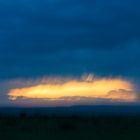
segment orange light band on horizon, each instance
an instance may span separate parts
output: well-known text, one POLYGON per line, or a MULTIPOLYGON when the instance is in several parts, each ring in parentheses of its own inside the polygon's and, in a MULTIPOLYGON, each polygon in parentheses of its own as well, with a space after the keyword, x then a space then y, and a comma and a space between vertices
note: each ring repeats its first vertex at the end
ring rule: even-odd
POLYGON ((114 101, 118 101, 133 102, 137 100, 137 95, 135 91, 134 87, 132 83, 128 81, 120 79, 95 79, 95 80, 90 76, 89 76, 83 80, 68 80, 63 83, 53 84, 52 83, 40 84, 28 87, 12 89, 8 92, 9 99, 14 101, 15 100, 19 99, 17 98, 30 99, 37 99, 42 100, 40 99, 54 100, 58 100, 64 97, 84 97, 100 99, 109 99, 114 101), (122 92, 125 91, 127 92, 122 92))

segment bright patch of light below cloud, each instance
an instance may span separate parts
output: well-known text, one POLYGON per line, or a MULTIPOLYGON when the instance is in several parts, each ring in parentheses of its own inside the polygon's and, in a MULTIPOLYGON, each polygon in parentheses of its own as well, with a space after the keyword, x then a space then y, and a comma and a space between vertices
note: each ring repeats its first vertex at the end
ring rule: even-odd
POLYGON ((36 100, 41 101, 48 103, 49 102, 53 102, 56 106, 56 102, 58 102, 64 104, 77 104, 83 102, 88 103, 89 100, 91 104, 92 103, 99 101, 104 100, 102 101, 123 102, 135 102, 137 99, 137 95, 136 91, 132 82, 118 78, 94 78, 94 76, 90 74, 91 75, 83 76, 80 79, 76 78, 50 78, 43 80, 43 84, 41 81, 34 85, 28 86, 27 87, 10 89, 8 93, 9 100, 15 102, 19 100, 23 100, 24 101, 28 100, 31 102, 36 100))

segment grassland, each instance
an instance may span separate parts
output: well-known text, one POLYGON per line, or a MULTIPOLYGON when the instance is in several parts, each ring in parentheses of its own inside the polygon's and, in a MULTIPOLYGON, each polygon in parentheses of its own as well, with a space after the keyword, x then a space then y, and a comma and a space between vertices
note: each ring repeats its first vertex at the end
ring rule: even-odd
POLYGON ((97 117, 83 118, 74 116, 72 117, 27 117, 23 114, 19 117, 1 117, 0 120, 0 139, 3 140, 42 140, 46 139, 51 140, 75 140, 73 139, 80 140, 105 140, 103 139, 112 140, 126 140, 124 139, 131 140, 140 139, 140 118, 138 117, 103 117, 101 116, 97 117))

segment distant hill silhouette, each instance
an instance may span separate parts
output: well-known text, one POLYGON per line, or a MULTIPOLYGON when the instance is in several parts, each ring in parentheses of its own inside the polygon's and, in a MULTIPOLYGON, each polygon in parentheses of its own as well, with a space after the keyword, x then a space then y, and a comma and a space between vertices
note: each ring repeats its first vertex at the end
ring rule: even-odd
POLYGON ((86 117, 102 115, 101 116, 105 115, 117 116, 122 116, 124 115, 129 116, 134 116, 139 115, 140 117, 140 106, 138 105, 118 105, 120 106, 114 105, 99 105, 97 106, 80 106, 62 107, 31 107, 27 108, 21 107, 1 107, 0 110, 0 115, 3 116, 20 116, 18 115, 26 116, 24 115, 31 116, 37 115, 40 116, 76 116, 81 116, 86 117))

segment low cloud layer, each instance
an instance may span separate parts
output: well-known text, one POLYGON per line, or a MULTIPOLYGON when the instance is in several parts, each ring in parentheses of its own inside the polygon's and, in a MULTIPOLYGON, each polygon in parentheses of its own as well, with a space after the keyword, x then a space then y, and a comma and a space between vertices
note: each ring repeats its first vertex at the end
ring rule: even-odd
POLYGON ((139 78, 140 65, 138 64, 140 49, 139 50, 140 41, 140 7, 139 9, 140 2, 137 0, 114 0, 116 1, 108 0, 89 1, 81 0, 52 0, 41 1, 39 0, 33 0, 25 1, 27 0, 14 1, 6 0, 0 3, 0 16, 1 20, 0 25, 0 80, 15 78, 31 78, 49 75, 80 75, 85 72, 89 73, 92 72, 102 75, 117 75, 129 77, 139 78))

